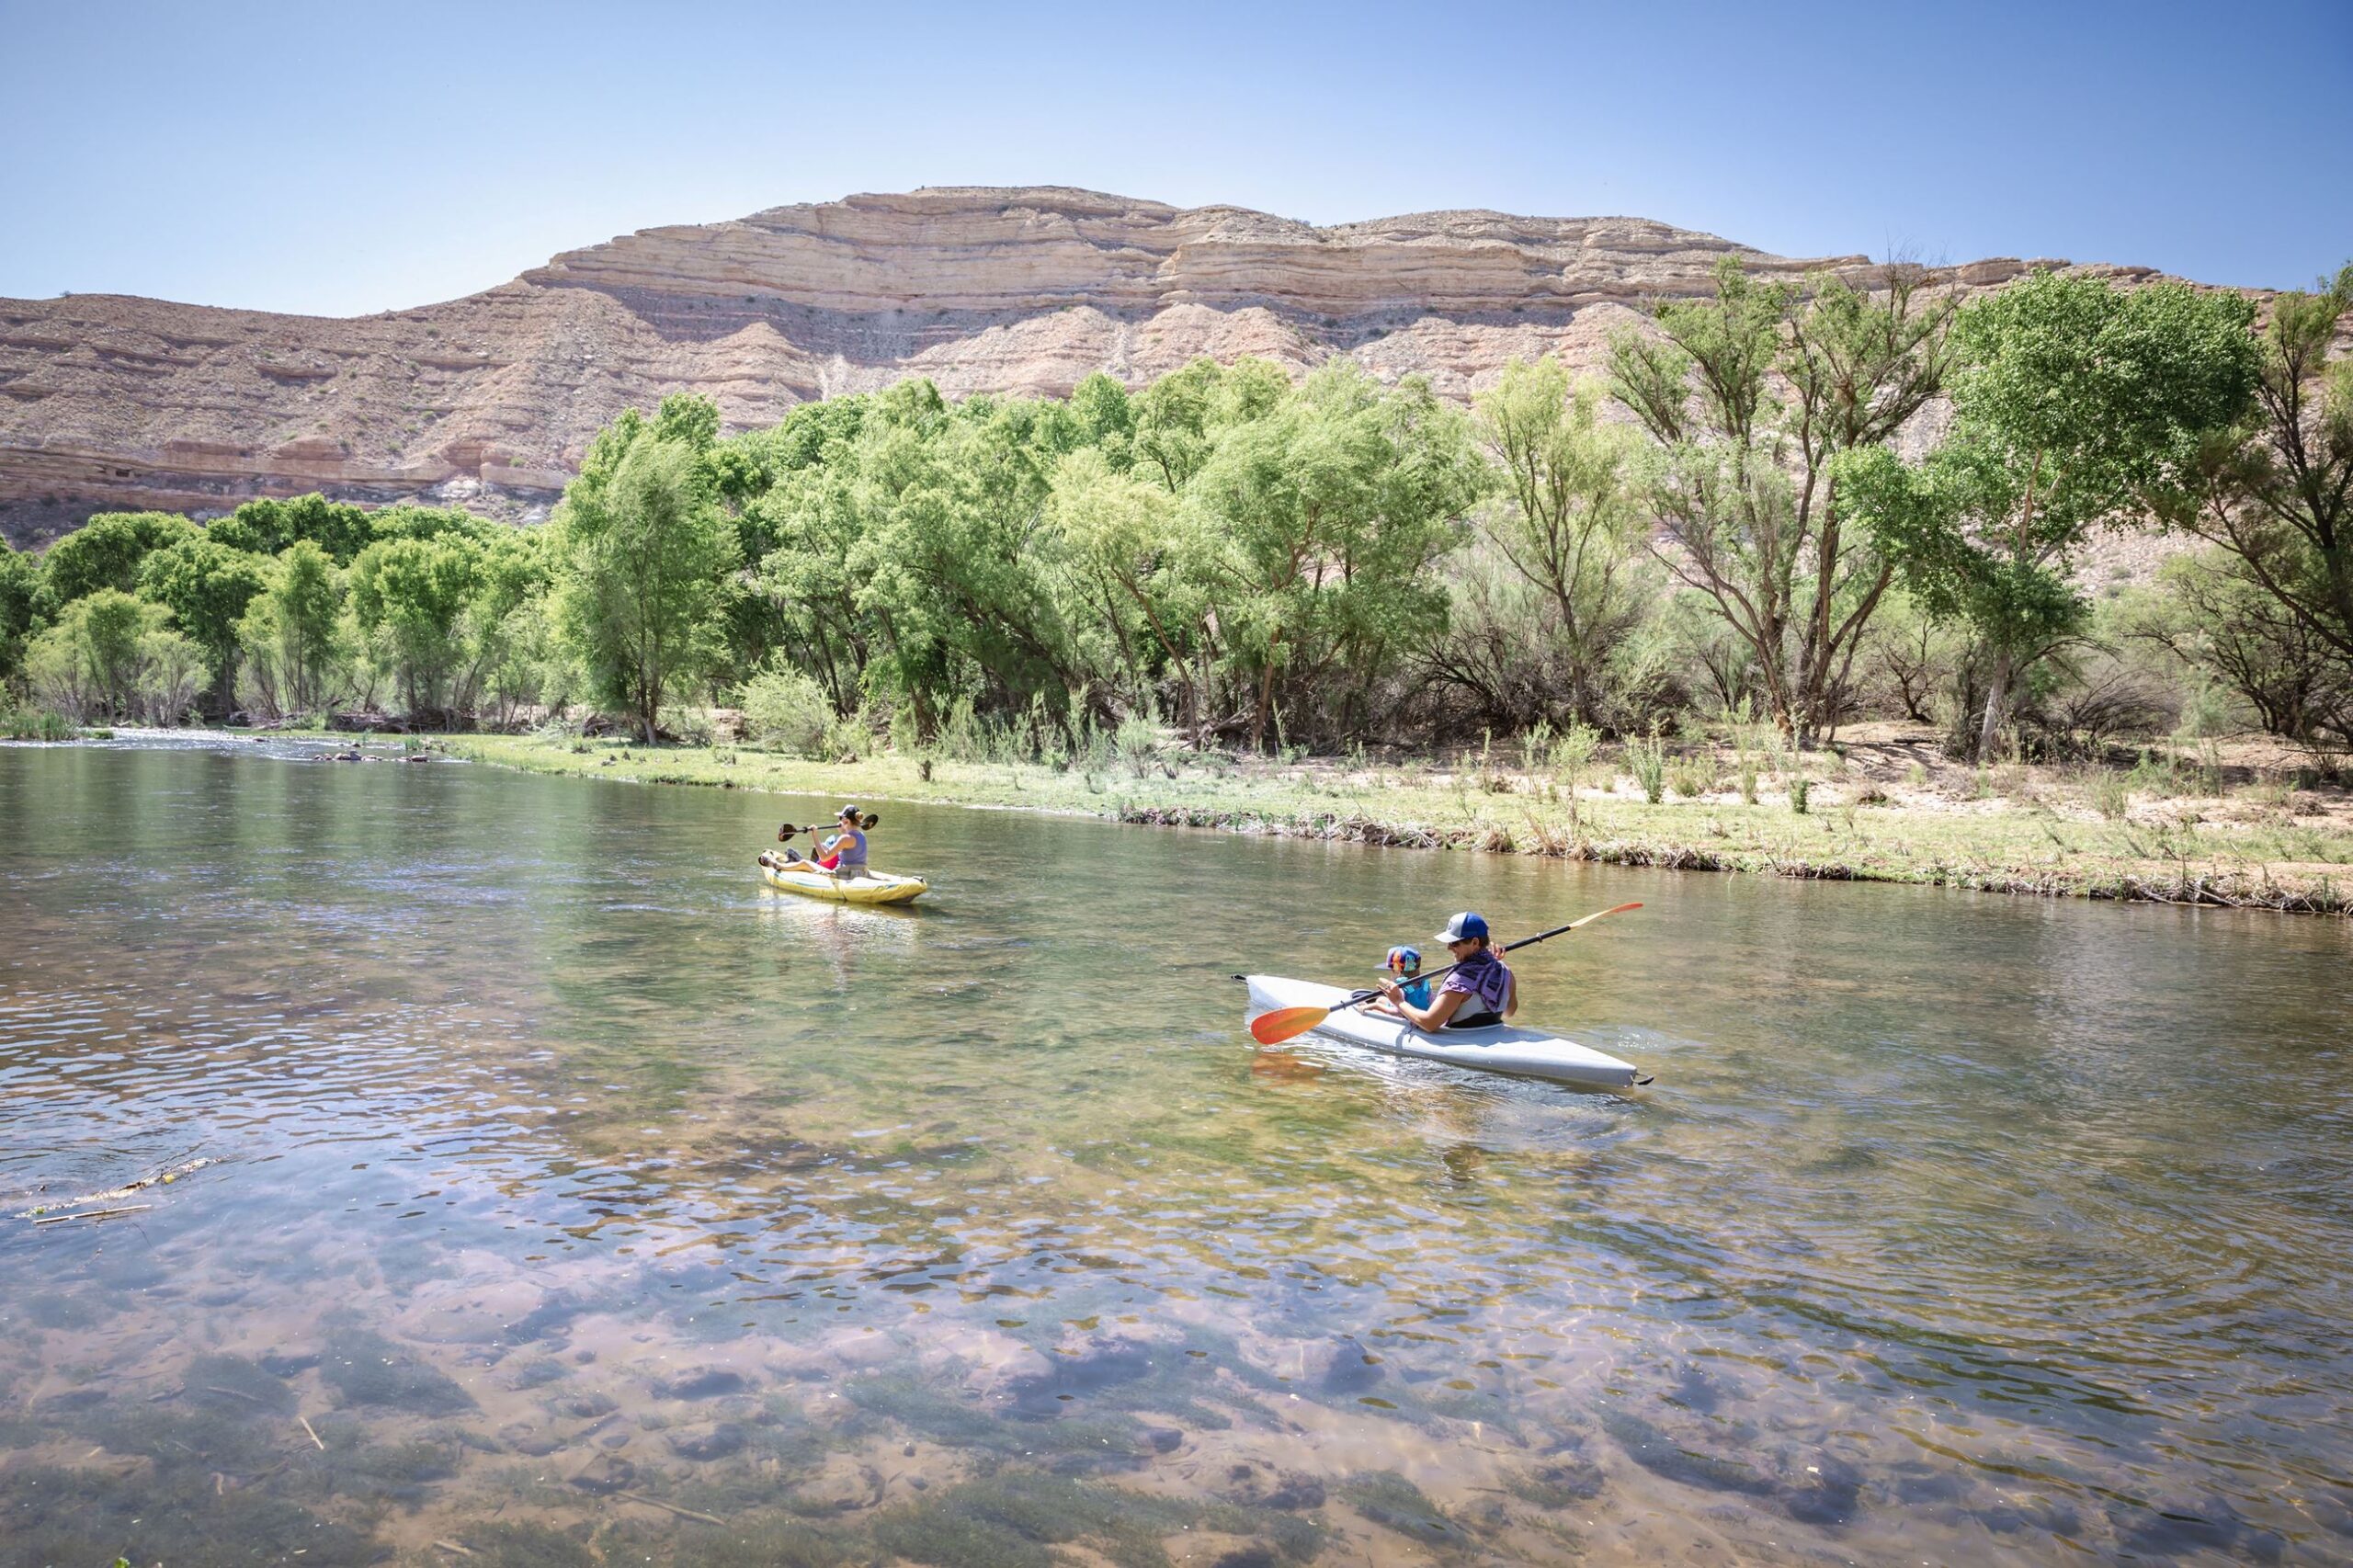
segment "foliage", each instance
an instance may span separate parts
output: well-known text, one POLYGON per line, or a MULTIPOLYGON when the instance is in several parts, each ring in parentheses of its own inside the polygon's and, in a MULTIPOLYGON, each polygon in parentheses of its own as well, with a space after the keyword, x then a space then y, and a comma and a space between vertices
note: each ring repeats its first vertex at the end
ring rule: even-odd
POLYGON ((341 621, 347 590, 343 575, 321 545, 304 539, 284 549, 267 573, 263 591, 253 598, 237 629, 244 657, 239 696, 249 709, 272 722, 324 710, 344 690, 350 652, 341 621))
POLYGON ((1654 730, 1649 736, 1631 740, 1625 744, 1628 764, 1648 803, 1656 804, 1662 801, 1665 790, 1665 760, 1664 744, 1654 730))
POLYGON ((27 658, 28 675, 41 701, 77 721, 144 719, 156 723, 176 723, 187 712, 203 668, 195 643, 171 627, 169 612, 114 587, 103 587, 75 599, 57 622, 34 638, 27 658))
POLYGON ((557 513, 551 547, 562 631, 604 700, 632 715, 648 744, 654 739, 665 702, 674 687, 705 672, 718 649, 719 612, 740 549, 734 529, 716 502, 716 483, 704 460, 717 416, 693 405, 702 401, 678 393, 666 400, 654 422, 631 409, 598 436, 557 513))
MULTIPOLYGON (((1572 388, 1567 369, 1550 356, 1532 364, 1514 361, 1476 402, 1476 431, 1502 476, 1500 503, 1488 510, 1482 531, 1511 570, 1540 597, 1545 614, 1528 632, 1557 653, 1557 680, 1569 717, 1595 723, 1603 718, 1603 678, 1613 653, 1642 619, 1653 595, 1632 568, 1641 522, 1630 496, 1627 478, 1633 449, 1631 432, 1597 421, 1601 392, 1590 384, 1572 388)), ((1553 714, 1513 715, 1522 722, 1553 714)))
POLYGON ((785 663, 765 669, 744 683, 738 694, 745 736, 755 744, 798 756, 813 758, 824 756, 826 734, 835 713, 824 687, 813 677, 785 663))
POLYGON ((138 585, 141 596, 169 609, 176 625, 202 650, 217 690, 224 697, 233 687, 241 651, 238 625, 254 598, 263 591, 267 577, 264 561, 205 536, 187 538, 150 553, 142 563, 138 585))
POLYGON ((42 558, 42 579, 37 597, 38 610, 44 619, 55 620, 74 602, 106 588, 130 595, 137 589, 142 567, 149 553, 198 536, 196 527, 176 515, 149 512, 94 515, 84 526, 53 543, 42 558))
POLYGON ((1770 712, 1802 740, 1833 722, 1845 698, 1858 642, 1892 580, 1893 567, 1845 514, 1834 465, 1842 455, 1884 443, 1939 391, 1949 364, 1950 302, 1924 297, 1917 269, 1891 266, 1871 293, 1832 278, 1809 279, 1809 288, 1751 279, 1729 256, 1719 267, 1717 299, 1663 302, 1653 308, 1655 334, 1625 330, 1611 341, 1611 392, 1657 443, 1643 483, 1647 506, 1666 538, 1659 557, 1680 581, 1705 597, 1748 648, 1770 712))
POLYGON ((2250 302, 2165 282, 2128 292, 2101 280, 2042 273, 1969 305, 1954 334, 1966 365, 1953 379, 1954 426, 1949 437, 1915 469, 1881 446, 1853 451, 1838 467, 1859 510, 1929 616, 1966 621, 1994 656, 1976 754, 1989 756, 2024 672, 2081 629, 2088 603, 2072 577, 2081 551, 2095 531, 2172 509, 2196 473, 2203 442, 2236 419, 2254 381, 2250 302))
POLYGON ((2196 598, 2203 635, 2212 641, 2227 676, 2264 713, 2267 729, 2302 739, 2325 730, 2347 738, 2348 688, 2353 688, 2353 359, 2330 357, 2339 322, 2353 306, 2353 262, 2319 290, 2278 295, 2260 339, 2253 409, 2245 423, 2207 443, 2193 495, 2170 519, 2216 547, 2218 558, 2178 584, 2196 598))
POLYGON ((39 558, 18 551, 0 540, 0 683, 13 677, 21 667, 26 642, 34 629, 36 603, 43 572, 39 558))
POLYGON ((2249 707, 2266 733, 2302 742, 2327 736, 2353 744, 2353 661, 2341 656, 2330 639, 2246 571, 2243 558, 2221 547, 2168 560, 2159 574, 2162 591, 2135 597, 2121 616, 2125 634, 2161 647, 2191 671, 2211 672, 2249 707))
POLYGON ((1439 403, 1425 382, 1411 379, 1385 394, 1361 371, 1342 360, 1318 370, 1293 394, 1224 432, 1188 488, 1188 499, 1206 519, 1216 545, 1208 572, 1220 586, 1219 622, 1234 677, 1249 695, 1248 745, 1262 750, 1279 708, 1294 730, 1323 737, 1358 733, 1373 717, 1376 678, 1407 648, 1425 643, 1444 626, 1445 596, 1430 580, 1430 568, 1460 540, 1454 526, 1490 483, 1461 414, 1439 403))
POLYGON ((451 685, 466 662, 465 613, 480 586, 481 551, 466 541, 395 537, 378 540, 357 554, 349 569, 350 607, 368 657, 400 687, 404 710, 413 714, 440 714, 450 706, 451 685))

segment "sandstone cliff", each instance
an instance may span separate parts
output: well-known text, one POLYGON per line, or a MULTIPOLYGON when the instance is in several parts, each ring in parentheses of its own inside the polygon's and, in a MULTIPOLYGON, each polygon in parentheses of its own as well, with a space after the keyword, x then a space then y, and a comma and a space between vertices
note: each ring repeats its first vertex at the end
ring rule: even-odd
MULTIPOLYGON (((1186 210, 1071 188, 941 188, 773 209, 733 222, 650 230, 558 256, 507 285, 444 303, 351 320, 288 316, 105 295, 0 302, 0 529, 21 543, 72 527, 95 509, 223 510, 246 498, 313 491, 369 502, 417 496, 528 518, 552 502, 597 429, 622 408, 683 388, 713 397, 732 429, 776 421, 792 403, 926 374, 952 396, 982 391, 1060 394, 1097 369, 1141 383, 1199 356, 1261 355, 1298 368, 1347 354, 1384 379, 1421 372, 1449 395, 1467 395, 1511 358, 1552 351, 1586 366, 1645 297, 1700 293, 1727 251, 1764 272, 1869 272, 1863 256, 1792 261, 1639 218, 1538 220, 1483 211, 1436 212, 1322 228, 1229 206, 1186 210)), ((1955 282, 1986 287, 2029 265, 2004 259, 1951 269, 1955 282)))

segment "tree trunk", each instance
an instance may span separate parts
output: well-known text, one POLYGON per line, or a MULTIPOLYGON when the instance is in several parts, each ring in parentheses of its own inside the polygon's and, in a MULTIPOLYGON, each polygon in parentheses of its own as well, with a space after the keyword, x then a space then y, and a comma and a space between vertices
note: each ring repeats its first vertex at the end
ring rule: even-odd
POLYGON ((1998 653, 1991 679, 1974 759, 1982 765, 1992 756, 2002 724, 2007 714, 2008 696, 2014 675, 2013 657, 2009 650, 2004 649, 1998 653))

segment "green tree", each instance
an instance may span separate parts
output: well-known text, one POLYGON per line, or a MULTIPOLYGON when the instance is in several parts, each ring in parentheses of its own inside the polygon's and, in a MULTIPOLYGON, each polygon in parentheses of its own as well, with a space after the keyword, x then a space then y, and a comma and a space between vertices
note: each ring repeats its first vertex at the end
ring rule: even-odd
POLYGON ((104 587, 74 599, 56 623, 35 638, 26 662, 36 690, 51 705, 81 719, 97 715, 120 721, 142 716, 157 722, 176 722, 185 713, 202 668, 196 644, 171 627, 169 611, 116 588, 104 587))
POLYGON ((335 566, 346 566, 378 536, 375 515, 354 504, 332 501, 316 493, 290 499, 264 498, 241 504, 231 516, 207 525, 208 534, 231 547, 275 558, 294 543, 307 540, 319 546, 335 566))
POLYGON ((1122 472, 1110 454, 1091 446, 1066 455, 1056 471, 1047 516, 1056 555, 1068 565, 1075 596, 1100 617, 1119 652, 1134 705, 1148 705, 1159 673, 1169 672, 1179 683, 1181 714, 1197 750, 1206 748, 1205 720, 1216 642, 1213 614, 1214 586, 1200 570, 1211 555, 1195 534, 1197 519, 1161 482, 1140 468, 1122 472))
POLYGON ((2206 450, 2193 500, 2170 519, 2223 551, 2234 573, 2275 607, 2264 620, 2283 618, 2297 629, 2296 643, 2311 646, 2343 668, 2332 685, 2353 681, 2353 358, 2330 357, 2340 320, 2353 308, 2353 264, 2347 264, 2330 284, 2311 293, 2288 291, 2273 299, 2261 339, 2252 416, 2206 450))
POLYGON ((305 539, 284 549, 270 567, 264 590, 252 600, 239 624, 239 639, 244 653, 244 679, 241 687, 249 705, 275 719, 324 710, 340 693, 349 653, 342 627, 347 588, 343 575, 320 544, 305 539))
POLYGON ((1632 452, 1625 431, 1598 422, 1599 392, 1589 386, 1572 387, 1566 369, 1550 356, 1531 364, 1513 359, 1495 386, 1475 398, 1476 429, 1502 477, 1502 498, 1487 514, 1484 534, 1513 571, 1541 597, 1550 612, 1540 630, 1558 653, 1557 675, 1565 682, 1568 716, 1590 724, 1601 722, 1602 675, 1615 649, 1641 621, 1652 595, 1632 567, 1642 527, 1628 484, 1632 452))
POLYGON ((1968 621, 1993 659, 1976 749, 1981 759, 1992 752, 2024 673, 2079 630, 2088 605, 2074 578, 2081 550, 2096 531, 2182 512, 2206 443, 2241 415, 2256 375, 2251 302, 2237 294, 2204 294, 2173 282, 2126 291, 2097 279, 2041 273, 1968 305, 1955 332, 1965 367, 1953 378, 1954 421, 1949 437, 1917 468, 1906 467, 1883 447, 1855 451, 1838 469, 1856 507, 1928 615, 1968 621))
POLYGON ((1460 521, 1491 483, 1461 413, 1438 401, 1426 382, 1412 377, 1386 393, 1352 362, 1337 360, 1261 410, 1258 388, 1221 385, 1219 401, 1234 413, 1222 423, 1215 449, 1186 491, 1218 546, 1211 570, 1221 581, 1221 633, 1230 658, 1250 687, 1250 745, 1262 750, 1279 707, 1298 721, 1294 733, 1326 740, 1359 733, 1370 719, 1374 694, 1406 650, 1425 645, 1443 624, 1447 599, 1429 570, 1463 539, 1460 521))
POLYGON ((357 555, 349 571, 350 603, 356 625, 379 668, 397 684, 405 713, 446 721, 451 705, 451 686, 469 662, 466 614, 480 586, 482 551, 463 536, 381 538, 357 555))
POLYGON ((51 543, 42 559, 43 575, 37 608, 43 619, 57 619, 73 602, 106 588, 128 594, 136 591, 142 564, 150 553, 196 536, 196 527, 177 515, 147 512, 95 515, 81 528, 51 543))
POLYGON ((715 409, 707 420, 683 405, 703 401, 674 393, 653 422, 631 409, 598 435, 557 512, 551 546, 559 619, 568 644, 590 676, 599 699, 631 716, 649 744, 655 740, 663 704, 677 684, 704 671, 719 644, 721 614, 740 551, 734 526, 717 503, 717 483, 694 437, 716 429, 715 409))
POLYGON ((233 693, 241 648, 237 627, 254 597, 263 591, 267 578, 267 562, 199 533, 148 554, 140 570, 140 595, 169 609, 177 627, 199 646, 208 665, 216 699, 225 707, 233 693))
POLYGON ((17 551, 0 540, 0 683, 15 676, 21 668, 26 644, 35 626, 36 607, 42 574, 39 558, 17 551))
POLYGON ((1839 454, 1884 443, 1939 391, 1949 363, 1950 301, 1927 296, 1917 269, 1893 265, 1868 292, 1836 279, 1813 278, 1806 289, 1751 279, 1729 256, 1719 266, 1714 301, 1662 302, 1652 309, 1656 333, 1621 332, 1610 346, 1612 392, 1661 447, 1645 485, 1647 506, 1665 536, 1656 553, 1672 574, 1705 597, 1750 647, 1772 716, 1802 744, 1833 723, 1847 692, 1856 647, 1893 578, 1893 567, 1845 515, 1833 466, 1839 454))
POLYGON ((1083 443, 1100 451, 1106 462, 1116 471, 1126 472, 1132 460, 1132 445, 1136 426, 1136 412, 1126 387, 1106 373, 1098 370, 1083 379, 1073 391, 1068 403, 1083 443))

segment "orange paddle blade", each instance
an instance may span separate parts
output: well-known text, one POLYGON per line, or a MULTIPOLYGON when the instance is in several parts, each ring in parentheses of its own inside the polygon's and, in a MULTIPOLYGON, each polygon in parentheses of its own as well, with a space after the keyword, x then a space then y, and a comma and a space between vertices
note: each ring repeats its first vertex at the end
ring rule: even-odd
POLYGON ((1329 1016, 1331 1008, 1315 1006, 1295 1006, 1270 1011, 1252 1020, 1249 1028, 1255 1040, 1265 1045, 1279 1044, 1313 1028, 1329 1016))

